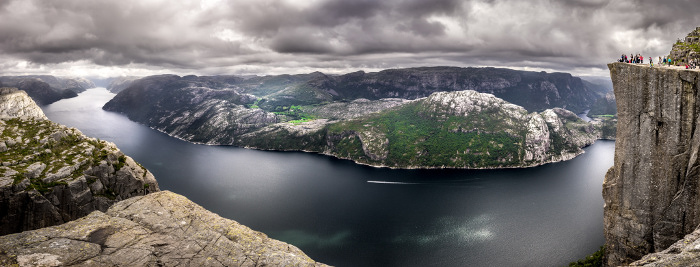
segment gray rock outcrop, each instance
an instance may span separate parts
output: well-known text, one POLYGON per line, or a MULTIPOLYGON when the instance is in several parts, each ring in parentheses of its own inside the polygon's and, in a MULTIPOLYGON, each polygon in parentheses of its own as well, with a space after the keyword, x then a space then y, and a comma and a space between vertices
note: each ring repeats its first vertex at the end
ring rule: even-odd
POLYGON ((83 218, 61 225, 0 237, 0 265, 40 266, 326 266, 311 259, 296 247, 267 237, 264 233, 254 231, 234 221, 223 218, 203 208, 184 197, 168 191, 163 191, 144 196, 134 197, 115 204, 105 212, 96 211, 83 218))
POLYGON ((700 229, 697 229, 666 249, 662 251, 646 255, 641 259, 630 264, 630 266, 660 267, 675 266, 689 267, 692 266, 700 266, 700 229))
POLYGON ((647 66, 621 63, 608 64, 613 82, 618 109, 617 135, 614 165, 606 175, 603 187, 604 206, 604 225, 606 241, 606 265, 613 266, 630 263, 649 253, 662 251, 694 230, 700 223, 700 132, 697 127, 700 123, 700 71, 669 68, 651 68, 647 66))
POLYGON ((676 65, 680 65, 689 64, 695 66, 700 64, 700 27, 696 27, 696 29, 688 34, 683 40, 679 39, 673 46, 670 52, 668 57, 672 59, 676 65))
POLYGON ((114 144, 85 136, 79 130, 54 123, 48 120, 38 106, 24 92, 2 87, 0 98, 0 235, 35 229, 60 224, 85 216, 95 210, 105 210, 114 203, 127 198, 159 191, 157 182, 151 173, 118 150, 114 144))
POLYGON ((43 112, 27 94, 27 93, 14 88, 6 87, 2 87, 0 90, 0 119, 18 118, 21 119, 47 119, 43 112))

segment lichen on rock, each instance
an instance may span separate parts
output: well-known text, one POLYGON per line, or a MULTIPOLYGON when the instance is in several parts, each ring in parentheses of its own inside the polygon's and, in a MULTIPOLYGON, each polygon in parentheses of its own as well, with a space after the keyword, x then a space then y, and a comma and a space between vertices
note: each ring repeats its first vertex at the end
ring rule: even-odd
POLYGON ((105 211, 112 203, 131 197, 158 191, 158 184, 151 173, 118 150, 114 144, 85 136, 79 130, 54 123, 48 120, 40 109, 24 92, 6 89, 2 89, 4 93, 0 95, 0 186, 0 234, 7 234, 59 224, 84 216, 95 210, 105 211))

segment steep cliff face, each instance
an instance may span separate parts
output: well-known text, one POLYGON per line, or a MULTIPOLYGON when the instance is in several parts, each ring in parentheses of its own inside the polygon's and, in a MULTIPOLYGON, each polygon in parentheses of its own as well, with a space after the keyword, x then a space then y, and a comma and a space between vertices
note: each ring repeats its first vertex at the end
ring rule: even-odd
POLYGON ((76 129, 56 124, 48 120, 38 106, 22 91, 2 87, 0 91, 0 235, 59 224, 84 216, 95 210, 105 211, 113 203, 131 197, 158 191, 158 185, 151 173, 118 150, 114 144, 85 136, 76 129))
POLYGON ((234 137, 263 127, 279 121, 275 114, 264 110, 248 108, 244 105, 254 103, 255 97, 251 95, 239 93, 235 89, 226 87, 227 82, 205 77, 165 75, 144 78, 134 82, 130 88, 120 93, 102 107, 107 110, 125 113, 130 119, 147 125, 153 128, 182 139, 198 143, 217 144, 231 144, 234 137))
POLYGON ((607 173, 603 187, 607 265, 613 266, 632 262, 649 253, 663 250, 695 229, 700 223, 700 158, 698 154, 700 150, 700 101, 699 97, 700 71, 665 68, 651 68, 647 66, 619 63, 613 63, 609 65, 618 107, 618 122, 615 158, 615 164, 607 173))

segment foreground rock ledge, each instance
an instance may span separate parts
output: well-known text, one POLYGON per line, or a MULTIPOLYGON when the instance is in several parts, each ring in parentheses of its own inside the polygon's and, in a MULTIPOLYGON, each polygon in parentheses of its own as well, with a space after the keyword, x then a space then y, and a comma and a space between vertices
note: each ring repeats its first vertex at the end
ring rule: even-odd
POLYGON ((116 203, 105 213, 96 211, 83 218, 60 225, 0 237, 0 265, 41 266, 326 266, 311 259, 295 246, 269 238, 265 234, 254 231, 234 221, 223 218, 192 202, 183 196, 167 191, 163 191, 143 196, 135 197, 116 203))
POLYGON ((632 266, 658 267, 675 266, 700 266, 700 229, 696 229, 695 231, 689 234, 666 249, 660 252, 649 254, 637 261, 629 265, 632 266))

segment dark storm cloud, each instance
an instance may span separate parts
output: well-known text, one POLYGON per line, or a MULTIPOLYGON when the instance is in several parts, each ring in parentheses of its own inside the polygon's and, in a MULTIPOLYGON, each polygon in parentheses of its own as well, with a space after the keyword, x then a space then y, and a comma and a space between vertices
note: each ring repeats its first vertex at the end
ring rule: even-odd
POLYGON ((307 1, 277 0, 224 1, 220 0, 182 1, 151 0, 147 1, 82 1, 0 0, 0 49, 3 73, 14 66, 45 67, 73 64, 126 67, 137 65, 147 69, 164 68, 186 72, 214 74, 234 71, 251 72, 295 72, 317 69, 325 71, 365 68, 384 68, 429 65, 485 65, 567 70, 596 68, 604 72, 605 63, 613 60, 621 53, 640 53, 657 56, 667 53, 672 43, 700 25, 700 9, 695 1, 606 0, 532 1, 504 0, 352 0, 313 0, 307 1))

